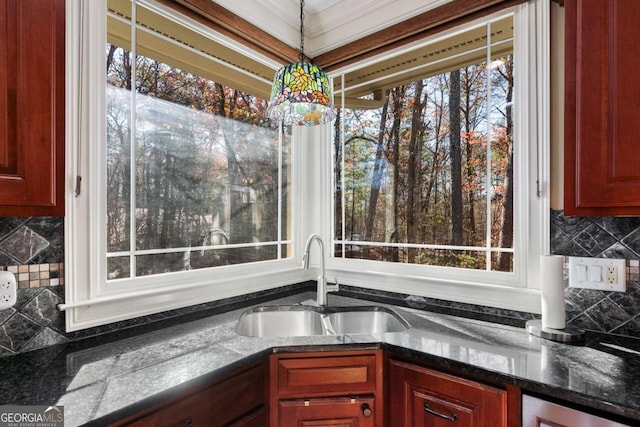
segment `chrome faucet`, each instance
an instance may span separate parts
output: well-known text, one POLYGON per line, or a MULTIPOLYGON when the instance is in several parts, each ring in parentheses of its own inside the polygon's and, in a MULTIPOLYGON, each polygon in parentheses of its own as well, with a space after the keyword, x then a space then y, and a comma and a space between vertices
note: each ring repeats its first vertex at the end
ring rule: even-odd
POLYGON ((327 285, 325 270, 325 260, 324 245, 322 240, 318 234, 312 234, 308 239, 305 246, 305 250, 303 256, 303 263, 302 267, 305 269, 309 269, 310 261, 310 247, 313 241, 316 240, 320 248, 320 254, 321 258, 320 267, 320 274, 317 279, 317 304, 320 306, 327 306, 327 293, 338 291, 339 289, 337 285, 327 285))

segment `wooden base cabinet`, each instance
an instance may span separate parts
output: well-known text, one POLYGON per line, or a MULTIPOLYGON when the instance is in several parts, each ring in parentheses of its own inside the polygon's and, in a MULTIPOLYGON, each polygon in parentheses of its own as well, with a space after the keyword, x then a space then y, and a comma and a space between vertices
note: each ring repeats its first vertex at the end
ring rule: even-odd
POLYGON ((364 351, 350 351, 307 353, 287 353, 271 355, 270 363, 270 427, 310 427, 331 426, 383 427, 384 418, 382 401, 383 383, 383 359, 381 350, 368 350, 364 351))
POLYGON ((396 360, 390 360, 388 376, 389 382, 389 415, 390 425, 400 427, 415 427, 419 426, 430 427, 507 427, 507 391, 490 386, 396 360))
POLYGON ((221 426, 236 427, 264 427, 268 425, 265 405, 266 385, 266 368, 265 363, 261 363, 251 368, 230 373, 226 378, 188 390, 178 396, 111 425, 111 427, 119 426, 140 427, 215 427, 221 426))

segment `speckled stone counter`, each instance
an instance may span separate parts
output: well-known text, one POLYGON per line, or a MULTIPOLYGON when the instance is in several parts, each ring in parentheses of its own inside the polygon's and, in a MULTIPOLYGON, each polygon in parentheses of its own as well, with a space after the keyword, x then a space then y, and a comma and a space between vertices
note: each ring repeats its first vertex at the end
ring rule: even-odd
MULTIPOLYGON (((141 334, 131 330, 131 337, 104 337, 58 346, 1 359, 0 404, 41 405, 65 405, 65 426, 100 425, 133 413, 144 407, 167 398, 178 391, 215 378, 243 364, 252 363, 275 351, 362 348, 384 348, 428 364, 520 386, 525 391, 637 420, 640 426, 640 349, 634 341, 619 341, 604 335, 590 336, 585 346, 574 346, 546 341, 528 334, 525 329, 402 308, 395 308, 412 326, 407 332, 370 335, 258 338, 238 336, 233 329, 242 309, 141 334)), ((313 293, 304 293, 268 303, 273 304, 309 303, 313 293)), ((367 302, 330 295, 330 305, 371 305, 367 302)))

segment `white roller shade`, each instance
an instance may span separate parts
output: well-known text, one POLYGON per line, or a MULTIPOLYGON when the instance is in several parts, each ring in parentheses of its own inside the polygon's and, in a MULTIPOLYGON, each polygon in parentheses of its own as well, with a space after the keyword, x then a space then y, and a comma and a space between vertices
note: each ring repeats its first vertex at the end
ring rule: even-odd
MULTIPOLYGON (((346 98, 345 103, 348 108, 378 108, 384 103, 384 92, 388 89, 418 80, 449 72, 466 66, 487 62, 487 44, 491 44, 491 58, 498 58, 513 52, 513 16, 502 19, 491 23, 487 32, 487 26, 476 27, 470 30, 435 42, 388 59, 376 62, 346 73, 344 80, 346 98)), ((340 105, 341 79, 334 79, 334 90, 337 94, 336 104, 340 105)))
MULTIPOLYGON (((138 26, 136 37, 138 54, 164 63, 168 65, 259 97, 265 99, 269 99, 274 71, 273 69, 209 38, 173 20, 137 3, 136 16, 138 26)), ((125 48, 131 48, 131 14, 132 2, 128 0, 108 0, 107 37, 109 43, 125 48)))

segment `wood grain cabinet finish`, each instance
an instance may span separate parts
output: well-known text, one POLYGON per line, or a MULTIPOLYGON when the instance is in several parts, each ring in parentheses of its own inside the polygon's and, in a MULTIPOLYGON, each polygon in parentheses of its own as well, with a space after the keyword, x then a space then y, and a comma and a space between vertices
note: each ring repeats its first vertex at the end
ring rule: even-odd
POLYGON ((501 389, 403 362, 390 359, 388 376, 389 380, 389 421, 395 427, 454 427, 507 427, 507 392, 501 389))
POLYGON ((636 0, 565 0, 565 214, 583 216, 614 215, 640 215, 640 147, 637 128, 640 117, 640 80, 637 73, 640 68, 640 26, 637 21, 640 14, 640 2, 636 0))
POLYGON ((373 414, 377 412, 375 396, 368 396, 351 398, 347 397, 283 400, 279 401, 279 426, 286 427, 375 427, 373 414))
POLYGON ((228 377, 210 384, 188 390, 182 394, 114 424, 111 426, 152 427, 216 427, 220 426, 241 427, 258 427, 267 426, 266 404, 266 363, 261 363, 251 368, 240 372, 232 372, 228 377))
POLYGON ((65 0, 1 0, 0 5, 0 216, 64 216, 64 147, 65 123, 64 119, 65 103, 65 0))
POLYGON ((384 418, 383 407, 383 359, 381 349, 361 351, 321 352, 317 353, 290 353, 274 354, 270 358, 270 426, 382 426, 384 418))

